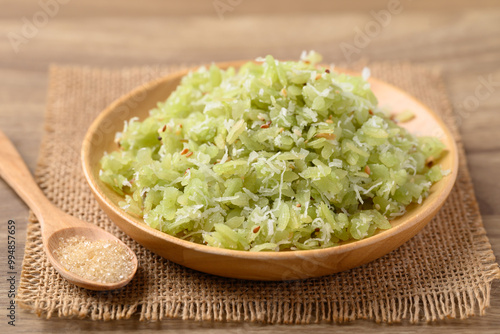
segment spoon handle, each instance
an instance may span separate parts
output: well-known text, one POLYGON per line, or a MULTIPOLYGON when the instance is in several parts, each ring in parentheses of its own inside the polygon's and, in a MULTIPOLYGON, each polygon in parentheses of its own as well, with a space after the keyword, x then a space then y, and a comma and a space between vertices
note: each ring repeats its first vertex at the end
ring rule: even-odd
POLYGON ((0 175, 33 211, 39 220, 43 217, 42 213, 45 208, 52 206, 52 204, 45 196, 36 183, 31 173, 16 149, 10 140, 5 135, 1 130, 0 133, 0 175))

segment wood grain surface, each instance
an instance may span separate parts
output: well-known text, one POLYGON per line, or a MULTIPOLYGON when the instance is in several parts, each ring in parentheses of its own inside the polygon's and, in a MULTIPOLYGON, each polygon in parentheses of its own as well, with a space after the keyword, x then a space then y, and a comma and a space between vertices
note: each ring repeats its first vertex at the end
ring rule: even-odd
MULTIPOLYGON (((496 256, 500 258, 500 177, 498 173, 500 162, 500 16, 499 1, 463 0, 430 1, 400 0, 398 6, 392 8, 388 1, 334 1, 208 0, 190 1, 58 0, 0 1, 0 128, 11 138, 32 171, 35 167, 42 133, 49 63, 113 67, 160 64, 197 63, 252 58, 270 53, 279 58, 296 58, 302 50, 313 49, 323 54, 326 62, 343 62, 365 58, 373 60, 407 60, 441 70, 452 102, 459 115, 460 127, 467 153, 469 165, 485 226, 496 256), (360 37, 359 30, 367 30, 370 36, 360 37), (393 13, 384 19, 382 10, 393 13)), ((379 325, 369 321, 358 321, 344 325, 319 324, 303 326, 218 323, 170 320, 159 323, 140 322, 136 319, 116 322, 94 322, 87 320, 43 319, 18 309, 13 333, 110 331, 150 333, 162 330, 176 330, 180 332, 217 332, 240 333, 253 331, 267 333, 315 331, 399 333, 423 332, 452 333, 498 333, 500 326, 500 285, 498 281, 493 284, 490 308, 486 316, 419 325, 379 325)), ((0 182, 0 291, 0 326, 7 328, 6 308, 8 304, 7 259, 7 221, 16 221, 16 267, 18 283, 27 224, 28 208, 4 183, 0 182)))

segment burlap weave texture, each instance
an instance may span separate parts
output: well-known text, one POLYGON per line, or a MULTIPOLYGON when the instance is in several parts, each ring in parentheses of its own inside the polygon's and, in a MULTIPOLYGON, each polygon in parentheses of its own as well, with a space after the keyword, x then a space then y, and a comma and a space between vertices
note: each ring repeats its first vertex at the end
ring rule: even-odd
POLYGON ((431 321, 448 317, 461 318, 483 313, 489 302, 491 283, 500 273, 482 224, 468 171, 464 152, 440 75, 427 69, 405 64, 374 63, 370 65, 373 76, 392 83, 414 95, 438 113, 450 127, 459 145, 460 169, 456 185, 445 205, 434 220, 415 237, 398 249, 382 258, 364 266, 330 276, 293 282, 259 282, 220 278, 188 269, 152 254, 120 231, 99 208, 85 182, 80 165, 80 146, 87 128, 100 111, 116 98, 143 83, 173 71, 179 67, 151 67, 110 70, 80 67, 51 67, 45 131, 37 172, 38 182, 51 201, 68 213, 97 225, 118 236, 136 252, 140 265, 137 275, 129 285, 118 291, 96 293, 73 286, 60 277, 48 262, 42 250, 39 225, 34 219, 29 223, 23 268, 17 302, 43 316, 69 316, 90 317, 95 320, 122 319, 139 314, 141 319, 158 320, 170 317, 203 320, 258 321, 273 323, 312 323, 322 321, 340 322, 360 318, 367 318, 382 322, 411 321, 431 321))

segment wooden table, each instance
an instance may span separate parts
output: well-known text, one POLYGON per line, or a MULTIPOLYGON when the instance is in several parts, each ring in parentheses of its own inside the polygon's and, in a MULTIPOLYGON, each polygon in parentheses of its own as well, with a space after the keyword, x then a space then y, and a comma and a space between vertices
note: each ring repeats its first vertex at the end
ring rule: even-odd
MULTIPOLYGON (((323 54, 328 62, 349 61, 339 45, 356 47, 351 59, 368 58, 375 60, 406 60, 439 68, 443 71, 451 100, 461 115, 461 131, 466 147, 469 164, 485 226, 496 256, 500 258, 500 178, 498 170, 500 162, 500 11, 500 3, 495 0, 414 1, 402 0, 380 29, 374 28, 368 41, 356 44, 356 27, 367 30, 375 19, 371 11, 388 10, 388 1, 264 1, 238 0, 176 1, 154 0, 147 1, 99 0, 74 1, 58 0, 61 4, 43 9, 38 1, 0 0, 0 127, 13 141, 33 171, 35 167, 41 137, 47 86, 47 71, 50 63, 116 67, 153 64, 195 63, 253 58, 271 53, 279 58, 296 58, 302 50, 313 49, 323 54), (493 81, 493 86, 484 86, 484 80, 493 81)), ((416 331, 496 333, 500 331, 500 283, 494 282, 490 307, 486 316, 471 318, 465 321, 451 320, 428 325, 378 325, 368 321, 360 321, 340 326, 325 324, 302 326, 269 326, 249 324, 214 323, 170 320, 159 323, 141 323, 136 319, 114 322, 95 322, 84 320, 41 319, 29 313, 18 310, 15 332, 40 332, 112 330, 150 332, 161 329, 173 329, 192 332, 204 330, 238 333, 247 331, 274 332, 304 331, 371 332, 411 332, 416 331)), ((1 308, 7 307, 6 256, 6 226, 9 218, 17 222, 17 258, 22 258, 28 209, 4 183, 0 181, 1 242, 1 308)), ((2 310, 1 325, 4 329, 7 321, 2 310)))

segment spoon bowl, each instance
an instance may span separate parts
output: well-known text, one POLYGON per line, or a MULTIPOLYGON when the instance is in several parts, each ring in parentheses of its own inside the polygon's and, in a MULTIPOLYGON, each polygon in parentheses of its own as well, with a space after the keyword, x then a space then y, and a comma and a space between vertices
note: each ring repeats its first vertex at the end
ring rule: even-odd
POLYGON ((137 258, 131 249, 115 236, 94 225, 76 218, 64 212, 52 204, 45 196, 37 185, 19 154, 8 138, 0 130, 0 175, 16 192, 33 211, 41 225, 43 248, 52 266, 67 280, 76 285, 87 289, 99 291, 117 289, 126 285, 134 276, 138 266, 137 258), (82 277, 66 269, 60 262, 55 252, 60 245, 61 238, 65 239, 79 235, 90 241, 100 240, 117 242, 129 252, 133 266, 133 272, 120 281, 108 283, 93 281, 82 277))
POLYGON ((47 239, 47 243, 44 243, 44 248, 49 260, 56 270, 69 282, 81 287, 92 290, 101 291, 118 289, 128 284, 133 277, 137 269, 137 258, 133 252, 121 241, 111 234, 95 226, 88 224, 90 226, 78 226, 74 226, 60 229, 51 234, 47 239), (97 282, 83 278, 64 268, 59 259, 55 251, 60 247, 61 239, 67 239, 75 236, 80 236, 89 241, 107 241, 118 242, 121 247, 125 247, 129 253, 134 263, 134 270, 132 274, 117 282, 110 283, 102 282, 97 282))

